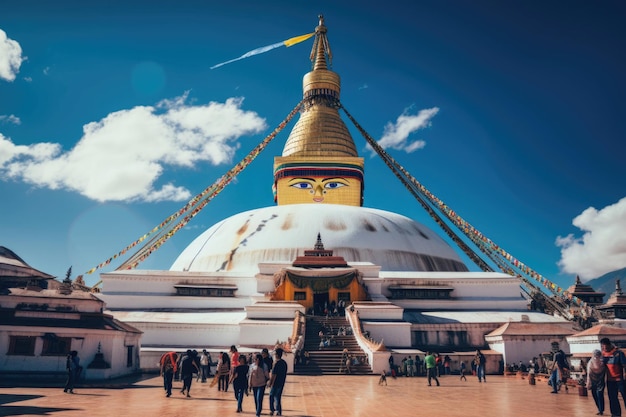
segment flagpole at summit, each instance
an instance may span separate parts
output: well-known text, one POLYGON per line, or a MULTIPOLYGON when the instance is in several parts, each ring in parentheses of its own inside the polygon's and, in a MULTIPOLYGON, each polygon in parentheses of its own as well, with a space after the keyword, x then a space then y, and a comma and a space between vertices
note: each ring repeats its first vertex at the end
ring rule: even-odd
POLYGON ((215 65, 209 68, 212 70, 227 64, 241 60, 250 57, 264 53, 277 48, 283 46, 289 47, 302 42, 310 38, 316 34, 314 33, 310 33, 308 34, 302 35, 290 38, 284 41, 261 47, 255 49, 248 52, 237 58, 226 61, 215 65))

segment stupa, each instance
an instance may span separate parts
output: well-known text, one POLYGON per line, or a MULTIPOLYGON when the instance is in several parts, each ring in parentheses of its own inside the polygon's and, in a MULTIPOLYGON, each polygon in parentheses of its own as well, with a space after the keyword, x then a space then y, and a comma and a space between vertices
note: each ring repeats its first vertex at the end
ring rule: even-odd
MULTIPOLYGON (((507 274, 491 272, 470 272, 455 250, 431 229, 400 214, 363 207, 364 165, 351 134, 339 113, 340 76, 331 70, 332 56, 324 19, 320 17, 311 54, 312 69, 303 77, 303 105, 299 119, 288 136, 282 154, 273 160, 275 205, 237 213, 217 223, 202 233, 184 249, 168 271, 126 270, 100 274, 104 286, 100 294, 115 317, 143 331, 142 356, 148 368, 165 349, 210 348, 219 349, 231 345, 255 347, 293 339, 298 315, 315 312, 317 307, 329 303, 343 301, 358 311, 361 325, 373 340, 383 341, 387 349, 420 351, 429 348, 471 351, 488 347, 483 336, 507 322, 563 322, 559 318, 527 310, 527 299, 520 296, 520 280, 507 274)), ((369 351, 372 368, 387 360, 389 353, 382 360, 369 351)))

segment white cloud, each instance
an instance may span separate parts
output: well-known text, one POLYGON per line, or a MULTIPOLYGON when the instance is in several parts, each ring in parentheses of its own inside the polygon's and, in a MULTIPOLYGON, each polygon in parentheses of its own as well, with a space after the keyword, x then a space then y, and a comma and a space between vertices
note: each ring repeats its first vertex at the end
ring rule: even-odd
MULTIPOLYGON (((403 113, 398 117, 395 123, 388 122, 384 129, 382 137, 378 140, 378 144, 385 149, 390 148, 403 151, 410 153, 422 148, 427 144, 422 140, 409 141, 409 136, 416 131, 424 128, 430 126, 431 120, 438 112, 440 108, 434 107, 433 108, 420 110, 416 115, 409 114, 409 109, 405 109, 403 113)), ((373 150, 368 144, 367 149, 373 152, 373 150)))
POLYGON ((3 79, 7 81, 14 81, 21 65, 25 58, 22 57, 22 51, 21 47, 17 41, 8 38, 5 32, 0 28, 0 79, 3 79))
POLYGON ((9 123, 17 125, 21 125, 21 121, 20 118, 12 114, 10 115, 0 115, 0 123, 9 123))
POLYGON ((157 188, 156 184, 167 166, 193 167, 198 163, 206 161, 215 165, 230 162, 239 145, 237 139, 244 135, 258 133, 266 128, 265 121, 255 113, 241 109, 242 98, 230 98, 225 103, 211 102, 205 105, 191 106, 185 103, 187 94, 174 100, 164 101, 155 106, 141 106, 112 113, 99 121, 90 123, 83 127, 83 135, 74 148, 64 153, 59 144, 43 143, 27 146, 17 146, 0 134, 0 178, 22 181, 41 187, 75 191, 95 201, 160 201, 164 200, 181 201, 189 198, 191 194, 186 188, 167 183, 157 188))
POLYGON ((573 225, 577 227, 584 232, 583 237, 575 237, 572 233, 564 237, 558 236, 555 244, 561 248, 561 259, 558 266, 566 273, 578 274, 583 279, 591 279, 612 271, 626 267, 626 196, 616 203, 600 210, 590 207, 573 219, 573 225))

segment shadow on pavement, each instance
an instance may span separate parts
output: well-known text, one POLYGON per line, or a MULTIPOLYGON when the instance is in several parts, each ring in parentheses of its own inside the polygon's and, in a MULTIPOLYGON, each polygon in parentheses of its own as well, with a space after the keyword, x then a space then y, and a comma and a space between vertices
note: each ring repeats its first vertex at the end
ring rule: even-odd
POLYGON ((2 406, 0 409, 0 416, 16 416, 31 415, 36 416, 40 415, 43 416, 52 415, 59 412, 65 411, 76 410, 69 408, 57 408, 47 407, 25 406, 2 406))

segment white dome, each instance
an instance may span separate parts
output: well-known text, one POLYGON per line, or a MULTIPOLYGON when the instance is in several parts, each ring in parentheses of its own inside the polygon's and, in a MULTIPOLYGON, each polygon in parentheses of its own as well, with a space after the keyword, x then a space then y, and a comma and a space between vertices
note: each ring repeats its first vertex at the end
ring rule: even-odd
POLYGON ((468 271, 466 267, 453 249, 429 228, 406 217, 390 212, 375 209, 351 206, 323 204, 293 204, 261 208, 237 214, 214 225, 199 236, 180 254, 169 270, 208 272, 223 271, 256 273, 260 262, 293 262, 296 257, 313 248, 319 232, 325 248, 334 251, 334 256, 342 256, 348 262, 369 262, 381 266, 383 271, 468 271))

